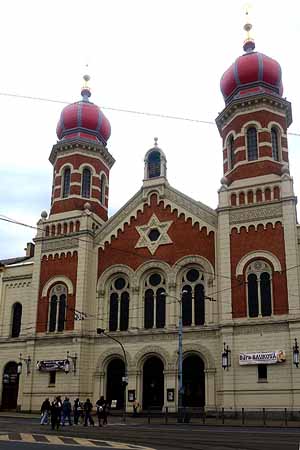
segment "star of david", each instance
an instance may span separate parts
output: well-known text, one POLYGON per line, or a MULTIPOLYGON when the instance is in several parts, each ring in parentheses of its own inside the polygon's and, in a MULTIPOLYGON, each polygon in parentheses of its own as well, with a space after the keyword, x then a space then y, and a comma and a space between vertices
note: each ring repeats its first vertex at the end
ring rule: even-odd
POLYGON ((135 248, 140 248, 147 247, 151 254, 153 255, 156 251, 159 246, 173 243, 168 234, 168 231, 173 221, 160 222, 156 215, 154 213, 147 224, 140 226, 136 226, 136 229, 140 236, 135 248))

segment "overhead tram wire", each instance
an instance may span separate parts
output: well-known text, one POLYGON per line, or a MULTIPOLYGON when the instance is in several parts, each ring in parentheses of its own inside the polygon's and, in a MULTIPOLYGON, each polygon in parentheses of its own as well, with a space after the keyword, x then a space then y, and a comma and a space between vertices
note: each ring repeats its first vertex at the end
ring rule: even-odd
MULTIPOLYGON (((183 121, 202 124, 211 125, 216 125, 214 121, 208 120, 203 120, 199 119, 167 114, 135 110, 123 108, 111 107, 105 106, 101 106, 101 109, 111 111, 138 115, 143 116, 154 117, 164 119, 183 121)), ((62 100, 43 97, 33 96, 21 94, 5 92, 0 92, 0 96, 15 98, 18 98, 26 100, 45 102, 56 103, 66 105, 73 103, 62 100)), ((300 132, 289 132, 286 134, 293 136, 300 137, 300 132)))

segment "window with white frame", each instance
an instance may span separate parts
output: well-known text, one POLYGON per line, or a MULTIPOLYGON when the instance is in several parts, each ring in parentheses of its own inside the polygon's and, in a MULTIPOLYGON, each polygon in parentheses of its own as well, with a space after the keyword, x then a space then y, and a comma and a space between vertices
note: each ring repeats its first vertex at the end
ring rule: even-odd
POLYGON ((165 290, 166 282, 164 276, 158 272, 154 272, 149 275, 146 279, 144 285, 144 328, 148 329, 153 328, 164 328, 166 320, 166 288, 165 290))
POLYGON ((122 275, 115 278, 111 283, 109 289, 109 331, 118 331, 116 330, 124 331, 128 330, 129 322, 129 305, 130 297, 129 292, 130 286, 128 280, 122 275))
POLYGON ((234 138, 233 135, 230 135, 227 142, 227 151, 229 162, 229 168, 232 169, 234 168, 235 162, 234 142, 234 138))
POLYGON ((263 260, 255 260, 249 264, 246 270, 247 283, 248 313, 249 317, 272 316, 272 293, 271 280, 272 270, 269 264, 263 260))
POLYGON ((82 178, 82 197, 89 198, 90 198, 91 194, 91 171, 89 168, 85 168, 83 169, 82 178))
POLYGON ((258 160, 258 148, 257 135, 257 131, 255 127, 249 127, 247 131, 247 151, 248 161, 258 160))
POLYGON ((272 150, 272 156, 275 161, 279 161, 279 135, 278 131, 276 127, 272 127, 271 132, 272 150))
POLYGON ((63 176, 63 190, 62 197, 65 198, 69 196, 70 194, 70 187, 71 175, 71 171, 69 167, 67 167, 64 169, 63 176))
POLYGON ((65 329, 66 316, 67 302, 67 296, 68 294, 66 285, 61 284, 57 284, 50 290, 49 303, 49 309, 48 330, 49 332, 62 331, 65 329))
POLYGON ((106 178, 104 174, 102 174, 100 180, 100 201, 102 205, 105 205, 106 189, 106 178))
POLYGON ((204 274, 199 267, 188 268, 183 274, 182 279, 182 320, 183 326, 202 325, 205 323, 205 278, 204 274))

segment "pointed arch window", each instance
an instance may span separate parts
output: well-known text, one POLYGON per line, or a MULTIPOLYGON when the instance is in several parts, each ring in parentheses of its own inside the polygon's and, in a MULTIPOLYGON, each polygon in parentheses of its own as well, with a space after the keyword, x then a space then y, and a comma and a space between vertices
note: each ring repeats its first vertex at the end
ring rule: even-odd
POLYGON ((69 196, 70 194, 70 185, 71 175, 71 171, 69 167, 68 167, 64 169, 63 178, 63 198, 65 198, 69 196))
POLYGON ((124 331, 128 330, 129 324, 129 315, 130 297, 129 292, 130 286, 128 281, 124 276, 119 276, 111 282, 109 292, 109 331, 118 331, 116 330, 124 331))
POLYGON ((230 135, 228 139, 228 147, 229 165, 230 169, 233 169, 235 164, 235 160, 234 143, 234 139, 233 135, 230 135))
POLYGON ((85 168, 83 169, 82 178, 82 197, 89 198, 90 198, 91 190, 91 171, 89 168, 85 168))
POLYGON ((19 337, 21 329, 22 311, 22 305, 19 303, 15 303, 12 308, 12 321, 11 336, 12 338, 19 337))
POLYGON ((153 178, 161 176, 161 155, 159 151, 154 150, 149 154, 148 159, 148 178, 153 178))
POLYGON ((247 130, 247 151, 248 161, 258 160, 258 150, 257 135, 257 131, 255 127, 252 127, 247 130))
POLYGON ((101 175, 100 184, 100 201, 102 205, 105 205, 106 189, 106 178, 104 174, 101 175))
POLYGON ((184 291, 182 298, 182 316, 183 326, 200 325, 204 325, 205 321, 205 278, 200 268, 190 268, 183 274, 182 281, 182 291, 184 291))
POLYGON ((248 311, 249 317, 263 317, 272 315, 272 300, 271 277, 272 271, 270 266, 264 261, 260 260, 256 260, 250 264, 247 268, 247 277, 248 311))
POLYGON ((272 156, 275 161, 279 161, 279 147, 278 130, 277 131, 276 127, 272 127, 271 132, 272 150, 272 156))
POLYGON ((62 331, 65 329, 66 318, 67 302, 67 289, 65 285, 61 284, 56 284, 50 292, 49 311, 48 328, 49 332, 62 331))
POLYGON ((165 279, 160 273, 156 272, 150 274, 145 281, 144 288, 144 326, 146 329, 155 328, 164 328, 166 321, 166 300, 165 279))

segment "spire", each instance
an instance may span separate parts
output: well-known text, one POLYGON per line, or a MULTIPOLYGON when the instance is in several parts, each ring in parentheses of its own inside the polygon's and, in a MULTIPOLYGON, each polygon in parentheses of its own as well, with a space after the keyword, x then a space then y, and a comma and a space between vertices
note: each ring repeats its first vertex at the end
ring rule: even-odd
POLYGON ((255 48, 255 44, 254 40, 251 36, 250 32, 252 28, 252 24, 250 23, 249 18, 250 5, 248 3, 245 8, 246 22, 243 28, 246 32, 246 38, 244 41, 243 48, 246 53, 248 53, 252 52, 255 48))
POLYGON ((89 97, 91 96, 90 87, 88 85, 88 81, 90 80, 90 76, 86 74, 86 75, 83 76, 84 84, 84 85, 81 90, 81 93, 83 101, 88 102, 89 102, 89 97))

